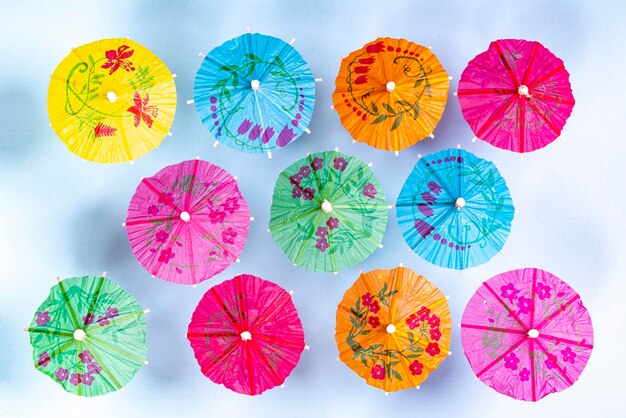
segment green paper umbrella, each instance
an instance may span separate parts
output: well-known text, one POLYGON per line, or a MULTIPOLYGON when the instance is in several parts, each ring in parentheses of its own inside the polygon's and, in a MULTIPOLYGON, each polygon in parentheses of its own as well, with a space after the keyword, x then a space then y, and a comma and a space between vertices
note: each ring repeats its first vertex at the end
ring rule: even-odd
POLYGON ((368 166, 357 158, 337 152, 324 152, 310 155, 291 165, 280 174, 274 189, 269 228, 275 241, 293 263, 313 271, 335 272, 349 268, 363 261, 380 246, 385 231, 388 214, 388 205, 381 186, 368 166))
POLYGON ((128 383, 146 361, 146 327, 143 309, 130 294, 121 288, 114 282, 105 278, 103 273, 102 277, 89 276, 68 278, 53 286, 48 297, 38 309, 29 327, 30 341, 33 348, 34 367, 57 382, 67 391, 80 396, 97 396, 118 390, 128 383))

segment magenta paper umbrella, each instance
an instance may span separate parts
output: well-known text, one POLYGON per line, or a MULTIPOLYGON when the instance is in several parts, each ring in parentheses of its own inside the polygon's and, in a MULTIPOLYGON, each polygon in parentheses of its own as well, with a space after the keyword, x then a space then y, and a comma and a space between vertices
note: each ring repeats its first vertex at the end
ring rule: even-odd
POLYGON ((569 74, 566 70, 563 61, 538 42, 511 39, 493 41, 487 50, 470 61, 461 76, 457 93, 463 115, 477 138, 484 140, 497 147, 521 153, 533 151, 544 147, 559 137, 575 103, 569 80, 569 74))
POLYGON ((536 401, 551 393, 561 391, 574 384, 587 364, 593 348, 593 329, 591 319, 578 294, 562 280, 547 271, 535 268, 525 268, 499 274, 484 282, 472 297, 465 309, 461 325, 461 336, 464 353, 477 377, 498 392, 519 400, 536 401))
POLYGON ((142 179, 130 203, 125 224, 132 250, 140 263, 154 276, 172 282, 184 284, 195 284, 210 278, 222 271, 235 261, 243 249, 248 233, 250 218, 248 205, 239 190, 236 180, 225 170, 208 162, 196 159, 165 167, 152 177, 142 179))
POLYGON ((203 374, 213 381, 241 394, 257 395, 268 389, 281 385, 297 364, 305 347, 303 327, 289 293, 279 286, 255 276, 244 274, 215 286, 208 290, 202 298, 192 316, 187 336, 203 374))

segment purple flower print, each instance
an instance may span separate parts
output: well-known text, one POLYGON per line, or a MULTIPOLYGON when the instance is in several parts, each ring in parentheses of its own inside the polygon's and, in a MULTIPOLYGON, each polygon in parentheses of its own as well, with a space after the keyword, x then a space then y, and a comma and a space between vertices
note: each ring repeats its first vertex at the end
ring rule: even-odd
POLYGON ((321 226, 319 227, 318 227, 315 233, 315 235, 319 237, 324 238, 326 237, 328 232, 326 228, 321 226))
POLYGON ((95 361, 89 364, 88 363, 87 369, 89 373, 94 374, 98 374, 102 371, 102 367, 97 363, 95 361))
POLYGON ((442 189, 440 185, 433 181, 430 181, 428 184, 428 188, 434 193, 438 195, 441 192, 441 188, 442 189))
POLYGON ((422 199, 427 203, 431 204, 435 202, 436 202, 436 197, 431 194, 432 193, 427 192, 423 192, 421 195, 422 199))
POLYGON ((252 123, 250 120, 246 119, 244 119, 241 123, 237 130, 238 134, 243 135, 249 130, 252 125, 252 123))
POLYGON ((226 213, 222 211, 214 211, 212 210, 209 215, 210 222, 214 224, 223 223, 225 219, 226 213))
POLYGON ((67 380, 68 378, 69 373, 67 369, 60 367, 59 367, 55 373, 55 376, 59 382, 61 382, 67 380))
POLYGON ((369 306, 372 302, 373 300, 371 294, 368 292, 361 296, 362 304, 365 306, 369 306))
POLYGON ((564 348, 566 349, 561 350, 562 357, 564 362, 568 362, 569 363, 574 364, 576 356, 576 353, 569 347, 564 348))
POLYGON ((162 263, 168 264, 170 259, 174 258, 175 254, 175 253, 172 252, 171 248, 167 248, 163 250, 162 249, 159 256, 158 261, 162 263))
POLYGON ((438 343, 434 342, 430 343, 429 343, 425 351, 428 354, 432 357, 436 356, 436 355, 440 354, 441 351, 438 345, 438 343))
POLYGON ((335 169, 344 172, 347 167, 347 161, 342 157, 338 157, 333 159, 333 165, 335 169))
POLYGON ((316 243, 316 248, 321 252, 325 252, 325 251, 328 247, 328 241, 324 238, 319 238, 316 243))
POLYGON ((430 336, 431 340, 438 341, 439 341, 442 335, 439 329, 437 328, 432 328, 430 331, 430 336))
POLYGON ((424 216, 429 217, 433 216, 434 212, 432 208, 428 205, 423 203, 419 203, 418 205, 418 209, 424 216))
POLYGON ((292 191, 292 198, 296 199, 302 196, 303 190, 300 186, 296 185, 295 185, 292 191))
POLYGON ((501 297, 504 298, 508 299, 512 303, 517 297, 517 295, 520 291, 512 284, 514 283, 509 283, 506 285, 501 286, 501 297))
POLYGON ((118 308, 114 307, 109 307, 106 312, 105 315, 107 318, 114 318, 118 316, 119 314, 118 308))
POLYGON ((339 221, 337 218, 333 217, 329 217, 326 223, 329 229, 332 230, 338 228, 339 222, 339 221))
POLYGON ((89 373, 84 373, 81 377, 81 383, 86 384, 84 385, 90 386, 94 379, 94 377, 89 373))
POLYGON ((314 157, 311 163, 311 168, 312 166, 313 170, 319 170, 323 168, 323 159, 318 157, 314 157))
POLYGON ((154 216, 158 215, 159 211, 158 206, 154 205, 150 205, 148 208, 148 213, 153 216, 154 216))
POLYGON ((85 364, 89 364, 93 362, 93 358, 91 354, 88 350, 84 350, 84 351, 78 354, 79 359, 80 357, 81 362, 85 364))
POLYGON ((542 283, 537 283, 536 292, 537 296, 542 300, 549 298, 550 298, 551 294, 551 287, 542 283))
POLYGON ((421 375, 423 370, 423 364, 418 361, 419 360, 414 360, 409 366, 409 370, 411 371, 412 375, 421 375))
POLYGON ((248 138, 251 140, 256 140, 260 135, 263 129, 262 129, 261 125, 256 125, 250 132, 248 138))
POLYGON ((222 231, 222 239, 224 243, 229 244, 234 244, 237 233, 231 226, 224 231, 222 231))
POLYGON ((299 172, 298 174, 303 178, 307 178, 311 172, 311 168, 308 166, 302 166, 301 168, 300 166, 299 172))
POLYGON ((505 364, 504 364, 506 369, 507 368, 513 370, 517 370, 518 366, 520 360, 514 352, 511 352, 510 354, 504 357, 505 364))
POLYGON ((525 367, 520 371, 519 375, 520 381, 528 381, 530 377, 530 370, 525 367))
POLYGON ((45 326, 50 320, 49 312, 46 310, 47 311, 39 312, 37 313, 36 324, 40 326, 45 326))
POLYGON ((305 200, 311 200, 313 199, 315 194, 315 190, 309 187, 308 187, 304 189, 302 193, 302 198, 305 200))
POLYGON ((109 325, 110 322, 108 318, 104 315, 98 317, 97 320, 98 325, 103 326, 109 325))
POLYGON ((262 138, 262 143, 264 144, 268 143, 275 133, 274 129, 272 127, 268 127, 264 132, 262 138))
POLYGON ((240 208, 239 201, 237 197, 229 197, 222 206, 225 212, 232 214, 238 209, 240 208))
POLYGON ((364 186, 363 191, 363 196, 373 199, 376 197, 377 191, 375 187, 372 183, 368 183, 364 186))
POLYGON ((302 176, 298 173, 299 174, 295 174, 289 177, 290 183, 293 185, 299 185, 302 180, 302 176))
POLYGON ((385 378, 385 369, 383 366, 379 365, 375 365, 372 369, 371 371, 371 375, 373 379, 380 380, 384 380, 385 378))
POLYGON ((428 223, 420 219, 419 219, 415 221, 415 227, 418 232, 424 239, 428 237, 434 230, 434 227, 433 227, 428 223))
POLYGON ((83 317, 83 321, 84 325, 89 325, 94 323, 95 317, 93 314, 88 313, 87 315, 83 317))
POLYGON ((517 305, 519 309, 519 313, 522 314, 529 314, 532 303, 532 300, 521 295, 518 299, 517 305))
POLYGON ((378 301, 373 300, 369 305, 370 312, 375 314, 379 312, 380 306, 378 302, 378 301))
POLYGON ((82 379, 81 374, 76 373, 72 373, 70 376, 69 381, 71 385, 77 386, 81 383, 82 379))
POLYGON ((48 353, 46 352, 44 352, 40 354, 39 357, 37 364, 42 367, 45 367, 50 363, 51 359, 48 353))
POLYGON ((296 136, 296 135, 292 129, 287 126, 289 125, 285 125, 281 131, 276 141, 276 145, 279 147, 283 147, 285 146, 293 140, 296 136))
POLYGON ((155 241, 158 242, 162 243, 166 242, 169 236, 169 235, 166 231, 162 230, 160 230, 156 232, 155 237, 155 241))

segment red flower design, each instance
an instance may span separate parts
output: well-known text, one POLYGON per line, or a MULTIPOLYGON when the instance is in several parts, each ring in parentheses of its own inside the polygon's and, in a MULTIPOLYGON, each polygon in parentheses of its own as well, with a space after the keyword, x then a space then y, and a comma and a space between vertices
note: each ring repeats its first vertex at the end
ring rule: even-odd
POLYGON ((127 109, 127 111, 134 114, 134 126, 138 127, 142 119, 150 129, 152 127, 153 121, 158 115, 158 108, 153 105, 148 105, 149 100, 149 96, 147 92, 143 100, 137 90, 134 95, 134 106, 127 109))
POLYGON ((354 80, 354 84, 363 84, 367 83, 367 77, 366 75, 362 75, 358 77, 357 77, 355 81, 354 80))
POLYGON ((383 41, 379 41, 379 42, 374 43, 367 46, 366 48, 366 52, 369 53, 376 53, 380 52, 384 50, 384 45, 383 41))
POLYGON ((431 356, 433 357, 439 354, 440 354, 441 351, 438 345, 438 343, 434 342, 436 343, 429 343, 429 344, 425 351, 431 356))
POLYGON ((428 320, 428 322, 431 328, 438 328, 440 324, 440 318, 435 314, 433 314, 428 320))
POLYGON ((373 301, 369 306, 371 312, 375 314, 379 312, 380 307, 378 303, 378 301, 373 301))
POLYGON ((375 316, 371 316, 368 318, 368 322, 371 327, 374 328, 378 327, 380 324, 380 322, 379 317, 375 316))
POLYGON ((407 319, 405 322, 409 327, 412 330, 417 327, 419 326, 419 319, 415 314, 411 314, 407 319))
POLYGON ((338 218, 330 217, 329 217, 326 223, 329 229, 332 230, 338 228, 339 222, 338 218))
POLYGON ((358 62, 361 64, 366 64, 364 65, 372 64, 375 62, 375 58, 373 57, 369 57, 365 58, 360 58, 358 62))
POLYGON ((382 380, 384 380, 385 376, 385 370, 383 366, 379 365, 375 365, 372 369, 371 371, 371 375, 373 379, 382 380))
POLYGON ((117 130, 117 129, 108 125, 107 125, 100 122, 94 127, 94 134, 96 138, 99 138, 105 136, 109 137, 114 135, 117 130))
POLYGON ((418 361, 419 360, 415 360, 410 364, 409 369, 413 375, 421 375, 423 370, 423 364, 418 361))
POLYGON ((116 50, 108 50, 104 53, 108 61, 100 67, 106 70, 110 68, 109 75, 111 75, 121 67, 127 71, 133 71, 136 69, 132 66, 132 62, 127 60, 129 58, 133 55, 134 51, 129 49, 130 47, 126 45, 122 45, 116 50))
POLYGON ((437 328, 432 328, 430 331, 430 335, 431 339, 438 342, 442 335, 439 329, 437 328))
POLYGON ((417 315, 420 320, 425 321, 429 320, 430 311, 431 310, 424 306, 423 306, 417 311, 417 315))
POLYGON ((364 74, 368 72, 369 71, 369 67, 367 66, 356 66, 358 67, 354 67, 354 72, 357 74, 364 74))
POLYGON ((369 292, 361 296, 363 305, 368 306, 372 303, 373 300, 371 295, 369 292))

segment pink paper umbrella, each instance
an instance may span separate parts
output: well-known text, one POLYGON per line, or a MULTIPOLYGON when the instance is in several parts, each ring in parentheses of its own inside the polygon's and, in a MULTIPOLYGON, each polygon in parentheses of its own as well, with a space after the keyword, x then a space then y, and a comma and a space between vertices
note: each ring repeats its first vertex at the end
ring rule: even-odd
POLYGON ((591 319, 578 294, 563 281, 549 272, 534 268, 526 268, 502 273, 486 281, 471 298, 464 312, 461 325, 461 337, 464 352, 476 376, 486 384, 501 393, 520 400, 536 401, 551 393, 561 391, 569 387, 578 379, 589 359, 593 346, 593 330, 591 319))
POLYGON ((282 384, 298 362, 305 345, 302 325, 290 295, 278 285, 255 276, 243 274, 209 289, 202 298, 192 316, 187 336, 203 374, 213 381, 241 394, 257 395, 266 390, 282 384))
POLYGON ((139 261, 153 276, 172 282, 186 284, 196 284, 218 274, 235 261, 243 249, 248 233, 250 218, 248 205, 240 193, 236 180, 225 170, 208 162, 196 159, 165 167, 152 177, 142 179, 130 203, 125 224, 132 250, 139 261))
POLYGON ((537 41, 506 39, 492 42, 487 50, 470 61, 461 76, 457 93, 463 115, 477 137, 497 147, 521 153, 528 152, 545 147, 559 136, 571 112, 575 102, 572 93, 568 74, 563 62, 537 41))

